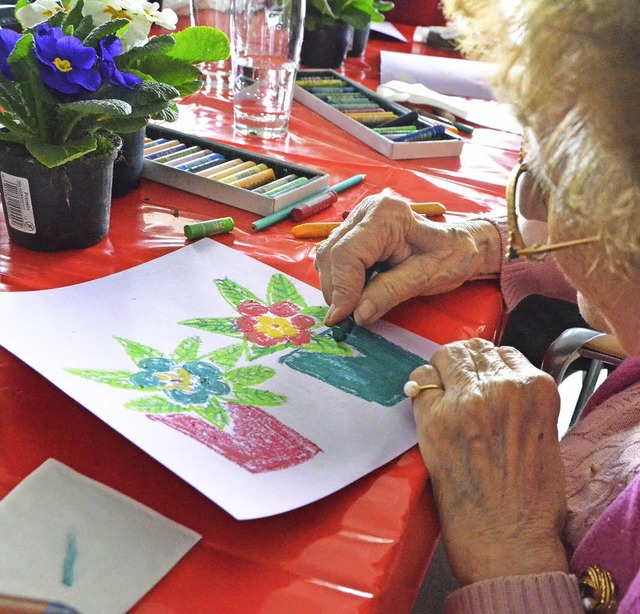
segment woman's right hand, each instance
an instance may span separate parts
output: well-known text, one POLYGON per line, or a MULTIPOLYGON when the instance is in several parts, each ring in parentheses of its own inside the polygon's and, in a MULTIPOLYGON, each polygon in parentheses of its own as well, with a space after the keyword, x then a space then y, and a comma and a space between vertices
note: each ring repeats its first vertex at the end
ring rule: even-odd
POLYGON ((500 235, 492 223, 481 220, 470 220, 455 224, 434 222, 411 211, 406 201, 386 190, 381 193, 366 198, 354 209, 346 220, 318 247, 315 266, 319 273, 323 294, 330 308, 325 319, 326 326, 333 326, 353 313, 359 326, 371 324, 393 307, 410 298, 421 295, 433 295, 453 290, 469 280, 496 275, 500 267, 500 235), (385 262, 389 269, 376 276, 365 286, 365 272, 377 262, 385 262))

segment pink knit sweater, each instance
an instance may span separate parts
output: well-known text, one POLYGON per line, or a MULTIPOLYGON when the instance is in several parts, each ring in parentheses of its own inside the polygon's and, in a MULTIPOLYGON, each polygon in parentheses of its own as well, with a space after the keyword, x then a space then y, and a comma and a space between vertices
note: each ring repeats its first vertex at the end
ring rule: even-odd
MULTIPOLYGON (((561 441, 561 451, 565 463, 567 496, 569 511, 564 529, 564 537, 570 558, 571 574, 556 572, 543 574, 505 577, 469 585, 454 592, 447 599, 445 606, 447 614, 515 614, 578 614, 584 611, 578 589, 577 575, 588 566, 595 564, 609 571, 616 582, 620 597, 619 614, 640 613, 640 410, 640 360, 627 359, 607 380, 592 399, 581 420, 561 441)), ((511 309, 528 294, 539 293, 566 299, 575 295, 552 258, 548 257, 541 264, 517 260, 503 265, 500 280, 506 307, 511 309)), ((506 239, 502 220, 492 220, 503 236, 503 246, 506 239)))

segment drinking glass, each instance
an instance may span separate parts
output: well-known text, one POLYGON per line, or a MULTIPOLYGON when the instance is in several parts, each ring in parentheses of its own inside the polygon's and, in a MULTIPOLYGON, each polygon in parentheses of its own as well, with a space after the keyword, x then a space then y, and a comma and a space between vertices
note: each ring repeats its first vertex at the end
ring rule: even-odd
POLYGON ((267 138, 280 138, 287 133, 291 110, 295 77, 298 67, 304 27, 305 0, 232 0, 231 38, 232 76, 234 111, 234 127, 237 134, 267 138))

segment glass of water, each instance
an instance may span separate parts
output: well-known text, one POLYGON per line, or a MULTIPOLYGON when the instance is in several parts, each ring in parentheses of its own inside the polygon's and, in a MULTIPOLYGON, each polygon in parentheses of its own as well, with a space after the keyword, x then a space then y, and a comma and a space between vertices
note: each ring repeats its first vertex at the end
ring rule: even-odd
POLYGON ((234 129, 241 135, 265 138, 278 138, 284 136, 287 132, 304 28, 305 0, 232 0, 231 40, 232 58, 232 79, 234 110, 234 129))

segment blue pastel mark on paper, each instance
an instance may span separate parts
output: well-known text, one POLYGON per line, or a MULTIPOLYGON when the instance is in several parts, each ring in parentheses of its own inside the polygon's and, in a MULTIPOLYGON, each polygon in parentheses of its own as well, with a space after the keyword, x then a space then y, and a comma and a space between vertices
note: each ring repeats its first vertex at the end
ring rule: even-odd
POLYGON ((74 581, 75 573, 75 564, 78 551, 76 534, 74 529, 70 529, 67 534, 65 554, 64 557, 62 571, 62 583, 66 586, 71 587, 74 581))

